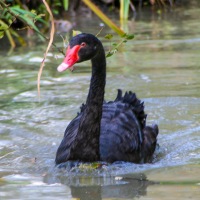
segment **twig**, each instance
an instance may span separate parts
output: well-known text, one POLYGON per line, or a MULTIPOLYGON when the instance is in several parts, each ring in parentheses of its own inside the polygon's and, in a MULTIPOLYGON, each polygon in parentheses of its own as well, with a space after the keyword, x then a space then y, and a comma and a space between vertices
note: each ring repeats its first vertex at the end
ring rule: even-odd
POLYGON ((42 71, 44 67, 46 57, 49 50, 53 42, 53 39, 55 31, 55 27, 53 15, 49 7, 49 6, 45 0, 43 0, 43 2, 50 16, 51 24, 50 38, 49 41, 47 48, 45 52, 44 57, 39 70, 38 75, 37 84, 38 92, 38 96, 40 96, 40 80, 42 73, 42 71))

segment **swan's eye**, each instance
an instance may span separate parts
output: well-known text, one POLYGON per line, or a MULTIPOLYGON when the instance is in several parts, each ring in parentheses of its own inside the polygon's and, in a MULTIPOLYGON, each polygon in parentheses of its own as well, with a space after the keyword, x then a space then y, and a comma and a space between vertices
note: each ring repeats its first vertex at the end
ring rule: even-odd
POLYGON ((83 47, 87 46, 86 45, 85 41, 84 43, 83 41, 80 46, 83 47))

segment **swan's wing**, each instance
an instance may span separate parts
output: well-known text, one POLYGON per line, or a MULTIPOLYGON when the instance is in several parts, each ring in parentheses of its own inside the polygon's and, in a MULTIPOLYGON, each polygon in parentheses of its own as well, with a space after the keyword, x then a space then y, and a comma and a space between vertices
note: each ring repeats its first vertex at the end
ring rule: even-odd
POLYGON ((56 164, 62 163, 68 161, 70 157, 71 151, 72 146, 78 131, 78 128, 80 119, 80 115, 76 115, 78 116, 76 117, 70 122, 65 131, 64 136, 60 144, 56 154, 56 158, 55 160, 56 164))
POLYGON ((153 127, 146 126, 146 118, 147 116, 144 111, 144 104, 138 99, 134 93, 130 92, 126 92, 124 96, 122 96, 122 91, 118 89, 118 93, 115 101, 109 102, 103 104, 103 112, 101 124, 101 128, 100 147, 101 160, 107 161, 109 162, 120 161, 120 160, 138 163, 151 162, 153 154, 154 153, 157 141, 158 129, 157 125, 151 126, 153 127))
POLYGON ((132 110, 130 105, 120 102, 111 102, 107 104, 105 103, 103 107, 103 114, 101 124, 100 148, 101 160, 112 162, 120 160, 132 162, 139 162, 140 158, 140 151, 141 143, 143 139, 143 136, 140 124, 135 114, 132 110))

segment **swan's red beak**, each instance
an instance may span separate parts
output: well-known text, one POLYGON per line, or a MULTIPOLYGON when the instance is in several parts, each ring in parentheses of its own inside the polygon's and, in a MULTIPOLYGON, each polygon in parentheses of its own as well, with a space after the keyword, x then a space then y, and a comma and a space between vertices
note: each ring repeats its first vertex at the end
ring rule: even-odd
POLYGON ((75 45, 74 47, 70 48, 70 45, 67 49, 66 53, 66 57, 65 57, 63 62, 57 67, 57 71, 60 72, 62 72, 66 70, 72 68, 73 70, 73 66, 79 59, 78 52, 81 47, 80 45, 75 45))

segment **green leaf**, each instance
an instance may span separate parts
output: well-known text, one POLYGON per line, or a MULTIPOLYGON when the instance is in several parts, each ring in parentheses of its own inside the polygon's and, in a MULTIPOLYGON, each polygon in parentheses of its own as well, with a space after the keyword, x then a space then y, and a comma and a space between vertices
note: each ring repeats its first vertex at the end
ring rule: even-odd
POLYGON ((24 24, 28 24, 29 27, 37 31, 38 32, 40 32, 36 25, 35 24, 33 20, 34 20, 36 16, 35 14, 28 11, 24 10, 21 9, 16 7, 13 7, 11 8, 13 13, 18 16, 18 18, 22 21, 26 23, 24 24))
POLYGON ((53 12, 53 14, 58 15, 59 13, 59 11, 54 9, 53 12))
POLYGON ((67 11, 69 6, 69 0, 63 0, 63 2, 64 10, 67 11))
POLYGON ((113 36, 112 34, 107 34, 105 37, 105 38, 110 40, 111 38, 112 40, 113 36))
POLYGON ((72 35, 73 37, 77 35, 83 33, 80 31, 76 30, 72 30, 72 35))
POLYGON ((127 34, 125 38, 128 40, 130 40, 134 38, 134 34, 127 34))
POLYGON ((37 14, 36 10, 31 10, 31 14, 32 12, 34 15, 38 15, 37 14))
POLYGON ((112 43, 112 46, 116 47, 118 44, 116 43, 112 43))
POLYGON ((16 6, 13 7, 10 8, 10 9, 14 15, 15 13, 16 17, 17 15, 19 19, 26 23, 32 28, 38 31, 38 30, 34 23, 36 19, 41 22, 47 24, 44 20, 39 17, 40 16, 42 15, 36 15, 34 11, 30 12, 31 11, 24 10, 16 6))
POLYGON ((6 23, 1 20, 0 21, 0 31, 3 31, 8 29, 9 27, 6 23))
POLYGON ((109 51, 106 56, 107 57, 111 57, 114 53, 110 51, 109 51))
POLYGON ((0 31, 0 39, 3 38, 4 34, 4 31, 0 31))
POLYGON ((130 40, 134 38, 134 34, 129 34, 125 33, 125 34, 120 37, 127 39, 128 40, 130 40))

